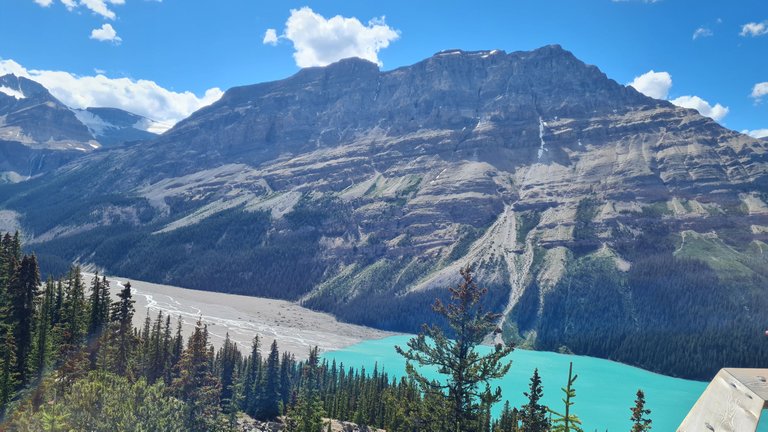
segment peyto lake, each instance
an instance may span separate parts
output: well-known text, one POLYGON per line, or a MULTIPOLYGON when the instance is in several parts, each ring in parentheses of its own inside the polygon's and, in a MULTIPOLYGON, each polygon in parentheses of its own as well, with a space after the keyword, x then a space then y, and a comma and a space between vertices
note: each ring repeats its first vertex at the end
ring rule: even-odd
MULTIPOLYGON (((627 431, 631 428, 629 407, 633 406, 637 389, 641 388, 646 393, 647 407, 652 410, 653 430, 662 432, 675 431, 708 383, 669 377, 611 361, 589 357, 518 349, 511 356, 513 364, 507 376, 495 384, 501 386, 504 399, 508 399, 513 406, 520 406, 526 402, 523 392, 528 390, 529 380, 535 367, 539 369, 544 389, 544 403, 556 409, 560 408, 562 393, 560 388, 566 384, 569 362, 574 362, 574 373, 578 374, 574 412, 582 419, 585 431, 627 431)), ((394 350, 395 345, 405 346, 411 336, 394 336, 382 339, 365 341, 340 350, 326 353, 324 358, 355 367, 364 366, 369 373, 376 364, 391 376, 403 376, 405 372, 405 361, 394 350)), ((498 415, 502 407, 501 402, 494 407, 494 414, 498 415)), ((491 347, 481 347, 487 351, 491 347)))

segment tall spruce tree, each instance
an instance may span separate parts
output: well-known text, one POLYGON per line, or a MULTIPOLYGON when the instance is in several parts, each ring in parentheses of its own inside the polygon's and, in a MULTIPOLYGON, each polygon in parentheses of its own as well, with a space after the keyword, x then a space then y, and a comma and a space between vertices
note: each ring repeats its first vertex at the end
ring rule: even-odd
POLYGON ((258 407, 260 388, 262 377, 261 371, 262 361, 260 350, 260 340, 257 334, 252 340, 251 351, 246 368, 243 387, 244 387, 243 410, 250 415, 255 415, 258 407))
POLYGON ((85 326, 84 313, 86 312, 84 292, 84 288, 81 277, 81 271, 79 266, 70 269, 67 282, 64 302, 63 306, 63 318, 64 336, 67 352, 75 349, 83 341, 85 334, 84 324, 85 326))
POLYGON ((523 394, 528 398, 528 403, 522 406, 519 416, 523 430, 527 432, 544 432, 549 430, 551 425, 548 416, 548 411, 547 407, 540 403, 543 393, 542 382, 536 367, 530 380, 529 391, 523 394))
POLYGON ((131 358, 135 343, 135 339, 133 333, 132 321, 134 313, 134 301, 132 298, 131 283, 127 282, 123 285, 123 289, 118 294, 118 300, 112 304, 110 320, 111 320, 110 341, 110 350, 108 363, 113 370, 120 375, 127 375, 131 369, 131 358))
MULTIPOLYGON (((104 305, 105 298, 102 283, 97 271, 91 282, 89 297, 89 316, 87 333, 90 339, 98 336, 102 331, 109 318, 108 311, 109 304, 104 305)), ((110 301, 107 296, 105 300, 110 301)))
POLYGON ((280 367, 279 360, 280 360, 277 342, 275 339, 270 348, 270 352, 266 362, 263 379, 261 387, 263 392, 261 398, 260 408, 257 415, 261 418, 269 420, 273 419, 280 415, 280 403, 281 399, 280 390, 280 367))
POLYGON ((434 311, 446 318, 454 334, 454 339, 449 339, 441 328, 435 325, 430 326, 424 325, 422 332, 408 342, 408 351, 396 346, 397 352, 407 359, 406 372, 427 391, 447 391, 447 396, 450 407, 450 429, 459 432, 469 432, 478 431, 481 426, 479 420, 481 396, 488 399, 486 403, 493 404, 501 399, 501 388, 487 394, 477 387, 481 384, 489 384, 490 380, 504 377, 512 363, 503 361, 514 349, 513 345, 496 344, 492 353, 481 355, 475 350, 489 334, 497 334, 501 332, 497 327, 499 315, 483 311, 480 302, 488 290, 479 288, 473 279, 471 266, 459 270, 463 280, 456 288, 450 288, 451 303, 445 305, 438 299, 433 307, 434 311), (417 370, 416 365, 437 367, 438 372, 447 376, 443 382, 429 380, 417 370))
POLYGON ((36 302, 40 292, 39 288, 41 283, 38 265, 35 255, 22 257, 18 270, 9 286, 14 333, 17 348, 16 357, 17 365, 15 366, 19 381, 23 386, 28 380, 28 357, 32 348, 32 336, 36 313, 36 302))
POLYGON ((173 337, 171 325, 171 317, 169 313, 166 317, 163 335, 162 350, 163 348, 162 357, 162 378, 166 384, 170 384, 171 380, 171 374, 170 372, 174 364, 172 359, 173 351, 173 337))
POLYGON ((28 368, 38 382, 42 377, 50 362, 51 347, 52 343, 51 338, 51 310, 53 303, 55 287, 54 281, 49 277, 45 284, 43 296, 40 306, 35 325, 34 340, 34 345, 30 356, 28 368))
POLYGON ((280 383, 281 405, 284 413, 291 400, 292 394, 292 373, 295 363, 295 359, 292 353, 284 352, 282 355, 282 359, 280 363, 280 383))
POLYGON ((651 413, 650 409, 645 408, 645 393, 640 389, 638 389, 635 402, 635 406, 631 408, 631 414, 632 427, 631 432, 646 432, 651 430, 652 421, 649 417, 651 413))

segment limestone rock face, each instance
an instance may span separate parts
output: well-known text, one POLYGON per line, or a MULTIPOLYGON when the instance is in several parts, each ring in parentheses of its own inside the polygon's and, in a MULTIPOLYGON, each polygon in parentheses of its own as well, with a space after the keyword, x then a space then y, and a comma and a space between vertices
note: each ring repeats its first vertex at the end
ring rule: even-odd
MULTIPOLYGON (((411 66, 381 72, 374 63, 352 58, 321 68, 307 68, 284 80, 230 89, 218 102, 202 109, 155 140, 87 155, 46 179, 40 179, 26 196, 31 202, 51 184, 65 184, 82 203, 77 216, 51 222, 27 222, 27 235, 60 245, 81 244, 100 227, 126 223, 138 234, 121 248, 140 252, 143 239, 182 237, 183 230, 204 229, 233 211, 269 214, 270 225, 261 241, 241 247, 266 252, 296 244, 297 236, 313 239, 290 277, 308 277, 299 293, 274 294, 254 273, 243 272, 211 289, 286 296, 366 324, 371 317, 351 314, 349 305, 370 297, 393 302, 433 297, 429 290, 455 283, 459 266, 475 263, 480 281, 492 289, 495 309, 512 317, 520 300, 533 296, 543 300, 565 275, 570 261, 585 254, 611 261, 620 272, 632 271, 633 261, 623 250, 659 222, 680 242, 686 231, 733 236, 720 228, 733 225, 741 231, 729 241, 761 248, 768 236, 768 143, 725 128, 691 110, 645 96, 606 77, 597 67, 586 65, 558 45, 525 52, 446 50, 411 66)), ((127 258, 99 259, 97 254, 77 256, 131 276, 127 258)), ((144 277, 199 287, 167 269, 141 270, 144 277)), ((6 198, 6 208, 25 214, 24 204, 6 198)), ((190 239, 183 250, 196 247, 190 239)))

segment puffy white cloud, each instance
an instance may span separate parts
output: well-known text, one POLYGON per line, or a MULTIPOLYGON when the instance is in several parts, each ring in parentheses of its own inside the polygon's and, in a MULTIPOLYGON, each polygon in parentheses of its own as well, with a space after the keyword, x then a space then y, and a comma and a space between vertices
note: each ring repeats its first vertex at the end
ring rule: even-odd
POLYGON ((670 101, 674 104, 681 107, 697 110, 701 115, 711 118, 716 121, 719 121, 725 117, 729 112, 729 108, 725 107, 718 103, 711 105, 705 100, 697 96, 681 96, 670 101))
POLYGON ((79 0, 79 4, 85 7, 93 12, 102 16, 108 19, 115 19, 116 15, 113 11, 109 9, 107 4, 120 5, 125 4, 125 0, 79 0))
POLYGON ((276 29, 270 28, 266 30, 262 43, 265 44, 273 45, 273 46, 277 44, 278 40, 276 29))
POLYGON ((53 2, 53 0, 35 0, 33 1, 42 7, 49 7, 53 2))
POLYGON ((658 99, 666 99, 672 84, 672 80, 671 75, 667 72, 656 72, 652 70, 634 78, 629 85, 633 87, 638 91, 647 96, 658 99))
POLYGON ((742 130, 741 132, 745 134, 749 135, 755 138, 761 138, 768 137, 768 129, 757 129, 755 130, 742 130))
POLYGON ((755 99, 760 99, 764 96, 768 95, 768 82, 763 82, 755 84, 752 90, 751 97, 755 99))
POLYGON ((209 89, 200 97, 189 91, 177 92, 169 90, 150 80, 123 78, 110 78, 102 74, 91 76, 79 76, 63 71, 56 71, 27 69, 13 60, 0 60, 0 75, 11 73, 29 78, 38 82, 44 86, 57 98, 67 105, 74 108, 99 107, 111 107, 120 108, 161 122, 168 128, 197 110, 218 100, 224 93, 218 88, 209 89))
POLYGON ((713 31, 708 28, 704 27, 700 27, 695 30, 692 37, 693 40, 696 40, 700 38, 709 37, 713 35, 713 31))
POLYGON ((328 19, 316 13, 310 7, 304 7, 300 9, 292 9, 281 37, 291 41, 295 49, 294 56, 296 64, 300 67, 324 66, 344 58, 357 57, 382 65, 378 57, 379 51, 389 46, 391 42, 399 39, 399 31, 392 28, 385 23, 384 17, 371 19, 366 25, 354 17, 344 17, 337 15, 328 19))
POLYGON ((108 24, 103 24, 101 28, 93 29, 91 33, 90 38, 100 41, 110 41, 118 45, 122 40, 117 34, 116 30, 111 26, 113 25, 106 23, 108 24))
MULTIPOLYGON (((671 75, 667 72, 657 72, 652 70, 635 78, 632 82, 628 84, 647 96, 659 99, 667 99, 672 85, 672 80, 671 75)), ((729 113, 729 108, 718 103, 711 105, 705 100, 698 96, 685 95, 669 101, 678 106, 697 110, 700 114, 711 118, 719 122, 723 118, 729 113)))
POLYGON ((755 37, 763 35, 768 34, 768 21, 764 21, 759 23, 755 22, 751 22, 743 25, 740 34, 741 36, 746 37, 748 36, 755 37))

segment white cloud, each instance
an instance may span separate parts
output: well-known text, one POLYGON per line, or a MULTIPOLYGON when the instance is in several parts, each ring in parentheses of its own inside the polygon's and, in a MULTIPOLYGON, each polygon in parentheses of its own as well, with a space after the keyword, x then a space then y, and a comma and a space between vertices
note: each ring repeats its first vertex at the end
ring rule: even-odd
POLYGON ((682 107, 697 110, 702 115, 711 118, 716 121, 719 121, 725 117, 729 112, 729 108, 725 107, 718 103, 711 105, 705 100, 697 96, 681 96, 671 100, 672 104, 682 107))
POLYGON ((763 35, 768 34, 768 21, 764 21, 759 23, 755 22, 751 22, 743 25, 741 30, 740 35, 745 37, 748 36, 755 37, 763 35))
POLYGON ((762 82, 754 85, 751 95, 752 98, 756 99, 760 99, 764 96, 768 95, 768 82, 762 82))
POLYGON ((633 81, 628 84, 644 95, 657 99, 666 99, 672 84, 672 80, 671 75, 667 72, 656 72, 653 70, 650 71, 642 75, 635 77, 633 81))
MULTIPOLYGON (((95 13, 105 18, 112 20, 116 19, 116 14, 109 7, 109 5, 121 5, 125 4, 125 0, 59 0, 70 12, 79 6, 83 6, 95 13)), ((51 6, 54 0, 33 0, 34 2, 43 7, 47 7, 51 6)))
POLYGON ((208 89, 203 96, 199 97, 190 91, 180 92, 171 91, 150 80, 137 80, 126 78, 110 78, 102 74, 91 76, 79 76, 63 71, 56 71, 27 69, 13 60, 0 60, 0 75, 11 73, 29 78, 38 82, 44 86, 57 98, 67 105, 74 108, 99 107, 113 107, 123 109, 161 122, 169 127, 197 110, 218 100, 224 93, 218 88, 208 89))
POLYGON ((763 138, 768 137, 768 129, 757 129, 755 130, 742 130, 741 132, 745 134, 749 135, 755 138, 763 138))
MULTIPOLYGON (((372 19, 366 24, 354 17, 349 18, 338 15, 328 19, 316 13, 310 7, 304 7, 298 10, 292 9, 281 38, 285 38, 291 41, 295 49, 294 56, 296 64, 300 67, 324 66, 344 58, 357 57, 382 65, 378 57, 379 51, 389 46, 391 42, 399 39, 399 32, 386 24, 384 17, 372 19)), ((264 39, 267 44, 267 34, 264 39)))
POLYGON ((119 5, 123 5, 125 2, 125 0, 80 0, 78 4, 84 6, 93 12, 102 16, 105 18, 113 20, 116 18, 116 14, 111 10, 109 9, 107 4, 119 5))
POLYGON ((262 43, 265 44, 273 45, 273 46, 277 44, 278 40, 276 29, 270 28, 266 30, 262 43))
POLYGON ((693 40, 696 40, 700 38, 709 37, 713 35, 713 31, 708 28, 704 27, 700 27, 695 30, 692 37, 693 40))
POLYGON ((109 23, 103 24, 101 28, 93 29, 91 33, 90 38, 100 41, 110 41, 118 45, 122 40, 117 34, 116 30, 109 23))
MULTIPOLYGON (((628 84, 647 96, 657 99, 668 99, 669 92, 672 86, 672 80, 671 75, 667 72, 656 72, 650 69, 650 71, 634 78, 632 82, 628 84)), ((698 96, 685 95, 669 101, 678 106, 697 110, 700 114, 711 118, 719 122, 723 118, 729 113, 729 108, 718 103, 711 105, 705 100, 698 96)))

